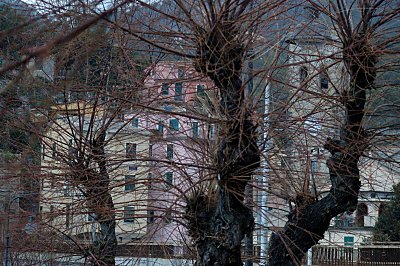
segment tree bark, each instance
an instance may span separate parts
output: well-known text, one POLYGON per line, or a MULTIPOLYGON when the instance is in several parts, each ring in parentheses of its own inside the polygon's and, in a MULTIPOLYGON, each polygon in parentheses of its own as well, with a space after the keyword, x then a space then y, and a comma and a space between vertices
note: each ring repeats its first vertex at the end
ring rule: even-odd
MULTIPOLYGON (((107 214, 109 215, 104 216, 100 216, 96 219, 100 226, 100 235, 97 243, 94 243, 93 250, 97 261, 100 262, 100 265, 104 265, 111 266, 115 265, 115 260, 117 244, 116 234, 115 232, 116 226, 115 215, 111 213, 107 214)), ((114 206, 111 200, 107 207, 114 211, 114 206)))

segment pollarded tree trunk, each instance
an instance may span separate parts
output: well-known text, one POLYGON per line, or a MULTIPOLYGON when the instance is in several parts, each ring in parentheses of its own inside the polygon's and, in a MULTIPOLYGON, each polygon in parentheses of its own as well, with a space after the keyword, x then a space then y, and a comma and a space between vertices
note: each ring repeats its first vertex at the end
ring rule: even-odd
POLYGON ((115 265, 115 260, 117 245, 116 232, 115 234, 116 224, 114 212, 114 205, 110 196, 111 195, 104 195, 100 197, 109 197, 110 199, 106 205, 109 211, 107 213, 101 212, 96 212, 96 220, 100 226, 100 233, 96 243, 94 243, 93 250, 97 261, 102 265, 112 266, 115 265))
POLYGON ((105 130, 102 130, 94 140, 90 142, 91 151, 93 155, 89 159, 84 156, 78 157, 77 163, 73 165, 74 173, 73 178, 78 184, 82 184, 82 191, 86 199, 86 206, 94 215, 94 219, 99 225, 99 234, 97 234, 97 238, 90 247, 90 253, 86 255, 93 265, 97 265, 114 266, 117 246, 117 240, 115 231, 116 227, 115 212, 115 208, 111 193, 109 176, 107 168, 107 158, 105 152, 105 130), (98 167, 92 168, 93 162, 98 167))
POLYGON ((371 89, 375 78, 376 57, 371 48, 367 34, 359 34, 354 36, 349 36, 344 45, 343 52, 343 58, 350 77, 349 89, 343 92, 342 97, 346 113, 346 123, 342 129, 344 133, 340 139, 334 140, 328 138, 324 146, 331 154, 327 162, 330 176, 331 188, 328 194, 320 200, 311 200, 298 197, 296 201, 296 206, 288 216, 288 220, 283 230, 273 234, 270 242, 269 261, 269 266, 294 265, 299 265, 305 253, 310 248, 323 238, 325 232, 328 228, 332 218, 346 211, 354 211, 357 206, 359 192, 361 185, 358 161, 367 147, 366 138, 362 124, 365 113, 366 96, 367 90, 371 89))
POLYGON ((115 208, 111 194, 110 181, 106 163, 107 165, 107 158, 105 152, 105 140, 106 136, 105 129, 102 129, 92 144, 92 151, 94 156, 94 160, 97 164, 98 168, 98 178, 96 184, 91 184, 89 189, 90 193, 86 196, 89 196, 90 202, 93 206, 93 210, 96 214, 95 218, 100 226, 100 236, 93 248, 97 260, 102 264, 109 266, 115 265, 115 260, 117 244, 115 229, 116 229, 115 208))
MULTIPOLYGON (((259 166, 260 157, 257 142, 256 125, 251 122, 251 112, 244 106, 244 88, 241 78, 241 74, 244 57, 244 49, 237 38, 237 24, 233 23, 234 18, 227 8, 227 14, 215 19, 214 24, 210 31, 205 31, 198 42, 198 55, 195 65, 195 69, 212 79, 219 91, 220 99, 220 112, 224 119, 219 135, 221 142, 214 160, 217 170, 215 178, 218 184, 218 192, 212 193, 195 195, 188 203, 187 214, 189 233, 194 240, 198 255, 197 265, 211 265, 215 266, 242 265, 241 256, 241 243, 245 235, 252 232, 254 225, 254 219, 252 215, 252 210, 243 204, 245 188, 253 173, 259 166)), ((230 10, 235 14, 235 10, 230 10)))

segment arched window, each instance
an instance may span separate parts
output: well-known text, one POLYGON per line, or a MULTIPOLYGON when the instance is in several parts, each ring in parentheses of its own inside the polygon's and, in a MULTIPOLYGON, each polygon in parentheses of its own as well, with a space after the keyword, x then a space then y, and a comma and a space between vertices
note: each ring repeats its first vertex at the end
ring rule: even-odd
POLYGON ((368 216, 368 208, 366 204, 364 203, 359 203, 356 210, 356 225, 360 227, 363 227, 364 225, 364 217, 367 216, 368 216))
POLYGON ((307 79, 308 75, 308 71, 307 67, 303 66, 301 66, 299 72, 300 83, 302 83, 307 79))

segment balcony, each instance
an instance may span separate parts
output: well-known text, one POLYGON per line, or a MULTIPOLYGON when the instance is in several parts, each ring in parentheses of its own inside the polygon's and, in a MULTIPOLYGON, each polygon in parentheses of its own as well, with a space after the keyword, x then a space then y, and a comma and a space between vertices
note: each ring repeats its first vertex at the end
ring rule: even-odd
POLYGON ((366 216, 357 217, 349 216, 345 218, 341 217, 336 217, 334 221, 334 227, 337 228, 347 229, 348 228, 359 228, 374 227, 376 223, 377 219, 376 217, 366 215, 366 216))

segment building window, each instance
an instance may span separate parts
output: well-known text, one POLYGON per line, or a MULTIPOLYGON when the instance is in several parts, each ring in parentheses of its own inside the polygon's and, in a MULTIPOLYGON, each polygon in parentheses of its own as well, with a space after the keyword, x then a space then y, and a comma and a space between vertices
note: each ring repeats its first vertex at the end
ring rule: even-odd
POLYGON ((163 107, 164 111, 171 112, 173 110, 173 106, 169 105, 164 105, 163 107))
POLYGON ((154 210, 148 210, 148 216, 147 221, 149 224, 154 222, 155 218, 155 214, 154 210))
POLYGON ((175 101, 182 101, 183 99, 183 86, 181 82, 175 84, 175 101))
POLYGON ((138 128, 139 126, 139 118, 135 118, 133 119, 132 119, 131 123, 132 127, 138 128))
POLYGON ((354 246, 354 236, 344 236, 344 246, 354 246))
POLYGON ((152 185, 153 179, 152 181, 153 177, 153 173, 149 172, 147 175, 147 179, 146 182, 147 180, 147 184, 150 188, 152 185))
POLYGON ((127 143, 126 146, 126 158, 133 159, 135 159, 136 158, 137 144, 131 143, 127 143))
POLYGON ((161 93, 163 95, 169 95, 169 85, 165 83, 162 84, 161 93))
POLYGON ((214 139, 214 125, 209 125, 208 130, 208 137, 210 140, 214 139))
POLYGON ((64 196, 70 196, 70 185, 68 181, 65 181, 64 185, 63 186, 63 192, 64 196))
POLYGON ((169 126, 170 130, 179 130, 179 120, 174 118, 175 119, 170 119, 169 122, 169 126))
POLYGON ((164 124, 161 122, 160 121, 157 125, 157 131, 162 134, 163 134, 164 130, 164 124))
POLYGON ((205 95, 205 86, 203 85, 197 85, 196 92, 197 96, 200 97, 204 97, 205 95))
POLYGON ((166 157, 168 159, 173 159, 173 155, 174 151, 173 148, 173 144, 167 144, 166 157))
POLYGON ((178 78, 183 78, 184 76, 184 71, 182 67, 178 67, 178 78))
POLYGON ((366 204, 364 203, 360 203, 357 205, 356 214, 356 225, 359 227, 364 227, 364 217, 367 216, 368 216, 368 208, 366 204))
POLYGON ((151 143, 149 146, 149 158, 152 158, 153 156, 153 146, 151 143))
POLYGON ((57 143, 53 142, 52 147, 52 157, 53 159, 56 158, 57 152, 57 143))
POLYGON ((125 191, 133 191, 135 188, 135 175, 125 175, 125 191))
POLYGON ((68 145, 68 155, 73 158, 70 159, 72 159, 77 158, 78 156, 78 151, 73 145, 73 139, 70 139, 68 145))
POLYGON ((165 178, 167 185, 172 186, 173 184, 173 172, 166 172, 165 177, 165 178))
POLYGON ((133 223, 134 221, 135 211, 133 206, 126 206, 128 207, 124 207, 123 220, 126 223, 133 223))
POLYGON ((308 71, 307 67, 303 66, 301 66, 300 69, 299 73, 300 79, 300 83, 304 82, 308 77, 308 71))
POLYGON ((198 137, 199 133, 199 123, 197 122, 192 122, 192 135, 194 138, 198 137))
POLYGON ((352 213, 353 212, 347 211, 343 213, 335 218, 335 226, 341 228, 345 228, 354 227, 355 225, 354 217, 352 213))
POLYGON ((138 166, 135 164, 131 165, 128 165, 128 170, 130 171, 134 171, 138 170, 138 166))
POLYGON ((96 215, 91 211, 89 211, 87 217, 88 222, 94 222, 95 221, 95 217, 96 215))
POLYGON ((311 162, 311 174, 314 175, 318 170, 318 161, 314 159, 312 159, 311 162))
POLYGON ((328 89, 329 87, 329 78, 326 72, 327 71, 323 71, 319 76, 320 80, 320 88, 324 90, 328 89))

